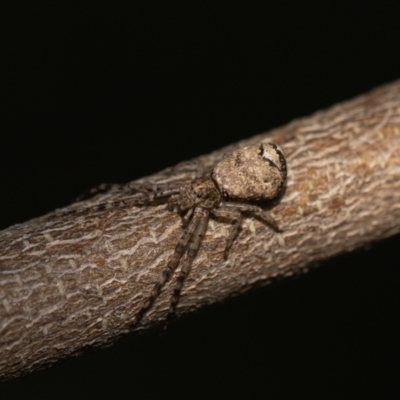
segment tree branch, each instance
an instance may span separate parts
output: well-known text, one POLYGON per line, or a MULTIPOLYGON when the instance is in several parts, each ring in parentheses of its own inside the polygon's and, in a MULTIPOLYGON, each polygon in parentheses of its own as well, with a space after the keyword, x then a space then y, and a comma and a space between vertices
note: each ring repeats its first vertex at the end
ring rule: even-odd
MULTIPOLYGON (((400 232, 400 82, 396 82, 365 95, 270 132, 199 158, 206 168, 211 168, 224 154, 240 145, 271 141, 281 145, 286 152, 288 165, 288 182, 286 192, 280 202, 270 211, 284 232, 277 235, 256 219, 247 218, 227 261, 222 258, 229 225, 219 221, 211 221, 205 238, 190 275, 185 284, 177 313, 181 314, 244 292, 257 285, 265 285, 273 279, 303 272, 323 259, 345 252, 400 232)), ((62 210, 0 231, 0 377, 7 379, 32 371, 88 347, 108 344, 125 332, 148 295, 172 253, 182 229, 179 215, 166 211, 164 204, 146 207, 115 207, 107 210, 65 214, 69 210, 80 210, 105 201, 116 201, 122 194, 112 192, 89 201, 74 204, 62 210)), ((137 329, 155 325, 166 317, 173 278, 137 329)), ((170 169, 142 181, 191 179, 191 173, 170 169)))

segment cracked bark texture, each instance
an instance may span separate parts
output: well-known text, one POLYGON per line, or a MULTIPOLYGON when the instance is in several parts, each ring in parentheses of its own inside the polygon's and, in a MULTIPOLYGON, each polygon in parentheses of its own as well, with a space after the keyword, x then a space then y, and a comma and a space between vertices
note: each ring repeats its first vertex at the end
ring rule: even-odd
MULTIPOLYGON (((400 82, 395 82, 352 100, 313 115, 199 158, 208 170, 227 152, 243 145, 272 141, 282 146, 287 156, 288 180, 285 195, 270 209, 284 233, 277 234, 256 219, 246 218, 241 231, 231 250, 228 261, 223 261, 223 252, 230 225, 221 221, 212 220, 184 287, 177 312, 181 314, 244 292, 255 286, 266 285, 274 279, 304 272, 330 256, 349 251, 400 232, 400 82)), ((0 232, 0 378, 7 379, 32 371, 91 346, 107 345, 125 333, 165 266, 182 231, 180 215, 166 211, 166 205, 114 207, 103 211, 87 210, 92 205, 124 198, 129 205, 129 195, 112 191, 88 201, 78 203, 0 232), (65 214, 71 210, 79 210, 76 214, 65 214)), ((140 329, 157 324, 165 318, 170 300, 172 279, 136 329, 140 329)), ((193 178, 193 174, 184 167, 168 169, 142 181, 169 181, 193 178)))

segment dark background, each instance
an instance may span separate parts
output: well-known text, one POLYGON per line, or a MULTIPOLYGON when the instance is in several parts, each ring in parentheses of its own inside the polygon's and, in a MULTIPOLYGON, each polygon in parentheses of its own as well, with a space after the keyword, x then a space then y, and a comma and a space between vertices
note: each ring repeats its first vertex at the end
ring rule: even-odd
MULTIPOLYGON (((234 2, 117 2, 113 4, 58 1, 44 6, 32 1, 7 15, 7 32, 2 50, 0 143, 1 197, 0 230, 69 204, 77 195, 102 182, 127 182, 280 125, 400 78, 400 3, 396 1, 328 1, 234 2)), ((323 399, 396 398, 400 395, 399 341, 400 285, 399 235, 362 251, 334 258, 300 279, 283 281, 175 321, 165 338, 156 330, 137 336, 128 336, 113 347, 68 360, 56 366, 0 386, 0 399, 143 398, 297 398, 315 395, 323 399)))

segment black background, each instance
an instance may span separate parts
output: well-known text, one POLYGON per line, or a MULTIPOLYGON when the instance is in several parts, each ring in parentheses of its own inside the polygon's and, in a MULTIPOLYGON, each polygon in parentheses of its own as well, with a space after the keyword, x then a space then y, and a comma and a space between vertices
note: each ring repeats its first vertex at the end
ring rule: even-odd
MULTIPOLYGON (((102 182, 127 182, 272 128, 400 78, 400 3, 396 1, 326 1, 234 2, 118 2, 112 4, 59 1, 44 5, 32 1, 7 15, 7 32, 2 50, 0 143, 1 197, 0 229, 69 204, 75 196, 102 182)), ((400 392, 399 343, 400 283, 399 235, 365 250, 335 258, 296 280, 286 280, 177 320, 164 338, 156 330, 139 336, 128 336, 113 347, 68 360, 56 366, 21 379, 0 385, 0 399, 141 398, 296 398, 315 395, 321 398, 398 398, 400 392)))

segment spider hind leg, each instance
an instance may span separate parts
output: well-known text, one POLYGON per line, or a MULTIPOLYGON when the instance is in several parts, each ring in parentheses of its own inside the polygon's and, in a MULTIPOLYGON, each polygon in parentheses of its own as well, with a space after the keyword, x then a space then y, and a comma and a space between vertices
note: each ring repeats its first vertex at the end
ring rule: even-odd
POLYGON ((227 260, 229 251, 232 246, 235 239, 240 231, 243 220, 242 214, 238 211, 233 209, 225 208, 221 207, 214 210, 211 212, 217 217, 218 217, 230 220, 234 222, 232 226, 231 230, 226 242, 226 246, 224 252, 224 259, 227 260))

